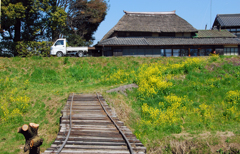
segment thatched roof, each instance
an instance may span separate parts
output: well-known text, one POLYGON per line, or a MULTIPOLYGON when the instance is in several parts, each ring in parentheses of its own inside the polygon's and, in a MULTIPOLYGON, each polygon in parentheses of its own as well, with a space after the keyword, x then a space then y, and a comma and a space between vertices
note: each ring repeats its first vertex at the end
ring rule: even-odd
POLYGON ((113 28, 104 36, 102 40, 109 38, 114 32, 114 31, 123 32, 154 32, 158 33, 167 32, 197 32, 197 29, 196 29, 190 24, 188 22, 177 15, 176 15, 175 11, 169 12, 129 12, 125 11, 124 10, 125 14, 113 28))

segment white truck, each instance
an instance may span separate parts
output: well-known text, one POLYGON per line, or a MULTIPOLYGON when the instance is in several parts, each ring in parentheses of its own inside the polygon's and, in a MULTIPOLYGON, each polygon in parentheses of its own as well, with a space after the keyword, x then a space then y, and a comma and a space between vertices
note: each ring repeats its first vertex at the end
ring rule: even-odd
POLYGON ((52 47, 51 45, 50 55, 56 55, 57 57, 61 57, 65 55, 75 55, 79 57, 83 57, 84 53, 84 52, 88 52, 88 47, 67 47, 66 44, 66 39, 62 38, 64 39, 57 39, 53 45, 52 47))

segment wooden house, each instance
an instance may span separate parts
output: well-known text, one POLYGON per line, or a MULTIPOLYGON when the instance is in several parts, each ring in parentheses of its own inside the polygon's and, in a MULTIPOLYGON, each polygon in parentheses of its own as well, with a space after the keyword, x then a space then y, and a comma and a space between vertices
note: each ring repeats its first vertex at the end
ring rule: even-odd
POLYGON ((97 48, 101 48, 104 56, 173 56, 206 56, 215 51, 220 54, 224 54, 224 53, 232 55, 239 55, 239 50, 240 40, 234 35, 225 30, 197 30, 190 24, 187 21, 176 15, 175 11, 169 12, 130 12, 124 11, 124 15, 119 21, 102 39, 96 46, 97 48))
POLYGON ((219 29, 217 30, 225 29, 237 36, 239 39, 240 37, 240 14, 218 14, 216 17, 212 27, 212 29, 219 29))

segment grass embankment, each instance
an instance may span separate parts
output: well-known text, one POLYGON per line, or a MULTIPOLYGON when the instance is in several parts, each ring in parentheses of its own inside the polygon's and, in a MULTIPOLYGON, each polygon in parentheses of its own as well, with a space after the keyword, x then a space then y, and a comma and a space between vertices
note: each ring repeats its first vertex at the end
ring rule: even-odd
POLYGON ((0 58, 0 113, 1 119, 0 132, 0 149, 1 153, 23 153, 24 138, 22 134, 17 134, 17 128, 26 123, 34 122, 40 124, 39 134, 44 140, 41 150, 42 151, 49 147, 54 140, 58 131, 60 111, 66 102, 68 96, 70 92, 85 93, 102 92, 110 105, 114 106, 117 113, 121 120, 131 127, 135 134, 144 144, 148 149, 148 153, 171 152, 198 152, 202 153, 221 152, 226 150, 235 152, 239 149, 240 133, 239 129, 240 107, 240 57, 169 58, 163 57, 157 58, 125 57, 114 57, 108 58, 104 57, 94 58, 58 58, 54 57, 46 58, 37 57, 25 58, 14 57, 16 58, 0 58), (128 97, 117 93, 105 94, 106 90, 128 83, 135 83, 139 85, 139 88, 132 91, 128 91, 128 97))

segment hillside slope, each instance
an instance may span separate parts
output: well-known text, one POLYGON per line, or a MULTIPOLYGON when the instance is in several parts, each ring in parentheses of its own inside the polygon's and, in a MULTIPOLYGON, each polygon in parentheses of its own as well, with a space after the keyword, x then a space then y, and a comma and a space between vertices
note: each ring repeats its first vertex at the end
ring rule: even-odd
POLYGON ((88 93, 101 92, 108 102, 116 111, 120 120, 124 121, 135 133, 135 134, 145 145, 148 149, 148 153, 194 152, 203 153, 211 153, 227 151, 238 152, 240 148, 240 133, 239 128, 240 110, 240 57, 223 57, 214 56, 210 57, 199 57, 195 58, 181 57, 174 57, 170 58, 164 57, 155 58, 145 57, 98 57, 72 58, 68 57, 60 58, 53 57, 7 58, 0 58, 0 147, 1 153, 23 153, 24 141, 23 135, 17 133, 16 129, 26 123, 34 122, 40 124, 39 130, 39 134, 44 140, 41 150, 42 151, 49 147, 54 140, 59 129, 59 120, 60 112, 65 103, 68 96, 71 92, 82 93, 88 93), (114 92, 107 95, 106 90, 130 83, 135 83, 140 87, 131 91, 127 91, 128 96, 114 92))

